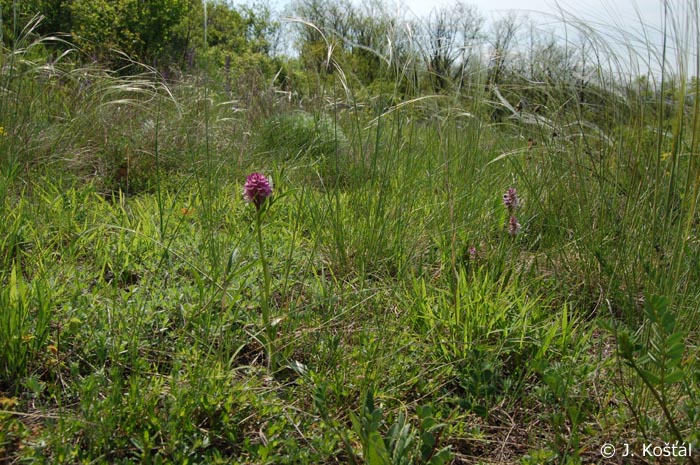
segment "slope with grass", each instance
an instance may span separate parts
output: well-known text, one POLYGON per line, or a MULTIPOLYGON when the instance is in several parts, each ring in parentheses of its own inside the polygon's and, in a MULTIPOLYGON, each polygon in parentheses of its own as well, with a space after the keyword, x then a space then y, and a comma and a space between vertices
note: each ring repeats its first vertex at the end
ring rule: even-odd
MULTIPOLYGON (((340 71, 318 80, 319 94, 332 101, 357 95, 351 105, 326 105, 321 98, 301 113, 274 89, 235 101, 197 74, 169 82, 150 66, 129 75, 53 60, 29 47, 2 52, 0 214, 0 457, 8 463, 431 463, 649 463, 642 455, 644 445, 677 444, 676 452, 698 449, 698 307, 698 237, 697 88, 679 86, 670 116, 658 111, 658 103, 600 82, 595 91, 601 106, 571 101, 552 86, 547 110, 515 109, 518 87, 487 86, 485 71, 454 95, 426 95, 402 101, 397 90, 384 106, 361 100, 340 71), (242 196, 246 175, 260 171, 272 181, 273 196, 259 210, 242 196), (600 448, 606 443, 636 451, 636 456, 603 459, 600 448), (494 123, 494 105, 506 116, 494 123)), ((696 463, 698 459, 684 456, 662 460, 696 463)))

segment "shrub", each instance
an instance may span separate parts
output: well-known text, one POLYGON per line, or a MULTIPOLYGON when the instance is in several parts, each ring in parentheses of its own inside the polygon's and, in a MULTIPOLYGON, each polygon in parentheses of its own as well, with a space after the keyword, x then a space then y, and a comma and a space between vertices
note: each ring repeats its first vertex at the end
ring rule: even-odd
POLYGON ((72 32, 75 43, 88 53, 97 58, 112 58, 114 49, 121 51, 132 57, 142 60, 147 60, 155 58, 162 53, 174 34, 174 29, 182 20, 187 11, 185 0, 162 0, 146 2, 131 0, 121 0, 113 2, 90 0, 76 0, 69 5, 72 18, 72 32))
POLYGON ((258 140, 258 150, 279 159, 291 159, 304 156, 314 160, 321 160, 338 152, 342 152, 348 147, 348 140, 343 131, 331 118, 323 114, 312 114, 301 111, 279 115, 269 118, 263 125, 258 140))

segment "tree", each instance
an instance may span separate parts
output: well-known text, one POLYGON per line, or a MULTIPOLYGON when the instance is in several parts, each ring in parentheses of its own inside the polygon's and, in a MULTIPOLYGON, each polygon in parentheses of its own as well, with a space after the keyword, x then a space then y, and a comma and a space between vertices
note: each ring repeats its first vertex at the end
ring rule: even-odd
POLYGON ((511 13, 494 23, 492 34, 493 36, 491 44, 492 45, 488 71, 488 83, 492 85, 499 85, 506 62, 506 59, 512 50, 515 40, 517 32, 520 26, 519 20, 515 14, 511 13))
POLYGON ((348 28, 348 35, 343 38, 346 44, 350 49, 350 57, 352 69, 358 79, 365 85, 369 85, 379 78, 389 63, 392 52, 392 39, 396 26, 396 20, 387 12, 387 4, 379 0, 371 0, 351 9, 348 28))
POLYGON ((300 55, 303 63, 309 68, 319 72, 331 72, 332 68, 328 66, 328 58, 335 53, 342 56, 344 46, 343 37, 348 37, 350 13, 352 6, 349 0, 297 0, 293 5, 293 11, 299 18, 297 31, 299 38, 300 55))
POLYGON ((433 9, 425 23, 423 54, 427 70, 430 76, 434 91, 442 91, 456 78, 461 86, 463 81, 483 24, 483 18, 478 12, 475 6, 458 2, 452 6, 433 9))
POLYGON ((187 0, 73 0, 70 4, 72 23, 71 31, 74 42, 86 52, 97 58, 111 61, 115 58, 114 51, 118 50, 138 60, 147 61, 155 60, 162 55, 174 34, 174 29, 182 20, 187 11, 187 0))
POLYGON ((459 73, 458 77, 461 88, 467 76, 468 68, 474 58, 479 59, 479 45, 482 39, 482 30, 484 22, 484 18, 478 11, 474 5, 467 5, 461 2, 457 2, 455 6, 455 14, 459 19, 458 23, 461 42, 459 64, 459 73))
POLYGON ((8 45, 15 40, 26 24, 36 15, 40 15, 42 19, 36 26, 33 32, 42 36, 55 36, 63 33, 67 33, 71 30, 72 20, 67 0, 26 0, 22 1, 10 0, 0 0, 0 20, 2 24, 2 42, 8 45))

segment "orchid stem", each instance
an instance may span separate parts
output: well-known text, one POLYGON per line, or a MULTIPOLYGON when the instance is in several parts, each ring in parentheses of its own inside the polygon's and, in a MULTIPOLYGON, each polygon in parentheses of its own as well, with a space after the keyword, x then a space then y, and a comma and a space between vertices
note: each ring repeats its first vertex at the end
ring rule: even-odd
POLYGON ((269 306, 270 292, 270 278, 266 258, 265 260, 261 228, 262 209, 258 208, 256 211, 256 230, 261 264, 262 266, 264 283, 263 290, 263 295, 261 301, 261 309, 266 341, 265 348, 268 358, 268 368, 272 371, 276 370, 276 359, 273 346, 274 334, 274 330, 271 323, 269 306))

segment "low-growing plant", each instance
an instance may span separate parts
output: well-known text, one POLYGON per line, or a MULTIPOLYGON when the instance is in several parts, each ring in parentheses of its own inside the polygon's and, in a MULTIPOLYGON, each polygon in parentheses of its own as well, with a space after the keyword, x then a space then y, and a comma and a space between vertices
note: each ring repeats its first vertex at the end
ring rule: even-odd
MULTIPOLYGON (((434 418, 432 408, 428 405, 416 407, 418 424, 417 428, 412 425, 404 412, 399 412, 391 426, 386 425, 382 409, 375 405, 374 391, 370 386, 365 395, 364 402, 357 414, 351 412, 352 431, 359 440, 362 450, 358 452, 352 445, 348 431, 339 429, 341 425, 335 424, 336 431, 340 436, 350 463, 373 465, 406 465, 411 464, 444 465, 454 458, 449 446, 440 447, 441 433, 446 426, 434 418)), ((327 411, 325 385, 318 385, 314 395, 314 405, 326 422, 331 420, 327 411)))
POLYGON ((0 389, 7 389, 15 392, 20 389, 22 380, 35 370, 48 353, 47 342, 54 312, 50 286, 44 279, 36 279, 32 282, 27 282, 18 263, 13 263, 0 293, 0 372, 0 389))
MULTIPOLYGON (((697 391, 697 378, 691 375, 697 367, 697 356, 686 356, 686 351, 695 349, 686 347, 687 332, 678 327, 677 320, 670 306, 670 298, 649 294, 645 299, 644 306, 645 324, 642 329, 635 332, 618 324, 603 324, 603 327, 615 336, 618 347, 617 357, 630 369, 628 384, 635 387, 638 379, 643 385, 643 390, 663 414, 666 436, 658 438, 669 443, 697 445, 700 421, 697 391)), ((633 397, 625 395, 627 406, 632 412, 639 434, 646 439, 659 437, 660 431, 650 430, 651 421, 644 397, 637 394, 633 397)), ((688 463, 694 464, 698 462, 691 456, 687 456, 688 463)))

